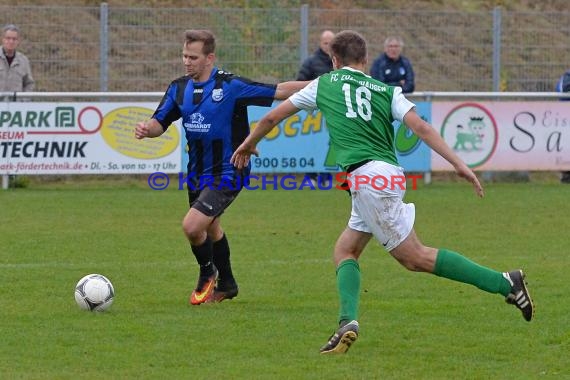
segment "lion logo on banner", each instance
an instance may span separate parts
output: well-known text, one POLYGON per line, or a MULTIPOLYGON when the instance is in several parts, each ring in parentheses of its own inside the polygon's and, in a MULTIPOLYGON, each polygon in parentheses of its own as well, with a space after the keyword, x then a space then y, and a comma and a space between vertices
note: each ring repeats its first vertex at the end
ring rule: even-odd
POLYGON ((456 137, 456 141, 453 147, 453 149, 457 151, 460 150, 468 151, 475 150, 481 150, 481 146, 479 144, 483 143, 484 134, 483 132, 486 127, 482 117, 471 117, 468 123, 468 128, 466 129, 460 124, 457 125, 456 137))

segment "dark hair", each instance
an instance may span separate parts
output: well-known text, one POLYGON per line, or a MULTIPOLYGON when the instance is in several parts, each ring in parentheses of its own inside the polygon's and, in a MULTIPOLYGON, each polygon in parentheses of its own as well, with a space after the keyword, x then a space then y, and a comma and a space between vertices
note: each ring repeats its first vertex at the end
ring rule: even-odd
POLYGON ((204 55, 207 55, 215 52, 216 45, 215 36, 211 31, 207 30, 185 30, 185 45, 195 42, 203 42, 203 47, 202 51, 204 55))
POLYGON ((335 35, 334 39, 332 41, 330 46, 332 54, 338 58, 342 66, 358 63, 362 63, 366 61, 367 55, 367 43, 363 36, 357 32, 350 30, 344 30, 335 35))

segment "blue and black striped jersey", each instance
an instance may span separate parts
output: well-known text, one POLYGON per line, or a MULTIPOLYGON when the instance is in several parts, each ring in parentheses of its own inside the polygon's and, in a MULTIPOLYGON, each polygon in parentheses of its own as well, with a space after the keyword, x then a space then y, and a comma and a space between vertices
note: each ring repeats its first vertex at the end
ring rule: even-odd
POLYGON ((250 167, 238 172, 229 161, 235 149, 242 143, 249 133, 249 124, 246 106, 253 105, 271 107, 276 91, 276 85, 263 84, 214 68, 208 80, 204 82, 194 82, 190 77, 186 76, 174 80, 168 88, 153 116, 162 126, 166 130, 171 123, 181 118, 188 144, 189 163, 188 168, 188 178, 198 179, 203 176, 222 176, 229 179, 234 179, 238 176, 244 177, 249 175, 250 167))

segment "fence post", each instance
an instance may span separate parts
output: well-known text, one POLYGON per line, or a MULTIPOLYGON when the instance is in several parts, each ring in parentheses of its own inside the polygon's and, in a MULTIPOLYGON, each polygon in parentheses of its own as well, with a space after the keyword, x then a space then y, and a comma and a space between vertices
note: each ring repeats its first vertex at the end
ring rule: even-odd
POLYGON ((309 12, 309 8, 307 4, 301 5, 300 15, 301 19, 300 22, 301 26, 300 31, 301 35, 300 36, 300 59, 301 63, 309 56, 308 49, 308 28, 309 22, 308 18, 309 12))
POLYGON ((100 92, 108 92, 108 51, 109 53, 108 44, 108 3, 101 3, 100 6, 100 92))
MULTIPOLYGON (((500 69, 501 61, 500 63, 501 53, 501 8, 496 6, 493 10, 493 27, 492 36, 493 42, 492 65, 492 91, 496 92, 500 92, 500 69)), ((495 177, 495 173, 491 171, 484 171, 482 174, 482 179, 486 181, 492 181, 495 177)))
POLYGON ((498 92, 500 91, 501 73, 501 31, 502 27, 501 22, 501 7, 495 7, 493 11, 493 62, 492 69, 493 91, 498 92))

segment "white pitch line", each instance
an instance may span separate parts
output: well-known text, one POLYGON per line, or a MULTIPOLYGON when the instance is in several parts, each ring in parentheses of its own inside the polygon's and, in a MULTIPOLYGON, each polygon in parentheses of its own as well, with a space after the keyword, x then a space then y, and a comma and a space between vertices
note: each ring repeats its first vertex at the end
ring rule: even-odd
MULTIPOLYGON (((87 268, 91 267, 95 268, 120 267, 146 267, 159 266, 166 267, 170 266, 177 267, 180 265, 191 265, 195 262, 189 259, 190 260, 170 261, 157 261, 153 262, 145 261, 120 264, 107 262, 81 263, 50 262, 44 263, 0 263, 0 269, 19 269, 54 268, 87 268)), ((291 258, 291 260, 278 260, 274 259, 268 260, 260 260, 248 264, 271 265, 316 264, 326 264, 332 261, 329 259, 307 259, 291 258)), ((247 260, 240 260, 239 258, 236 260, 247 263, 249 262, 247 260)))

